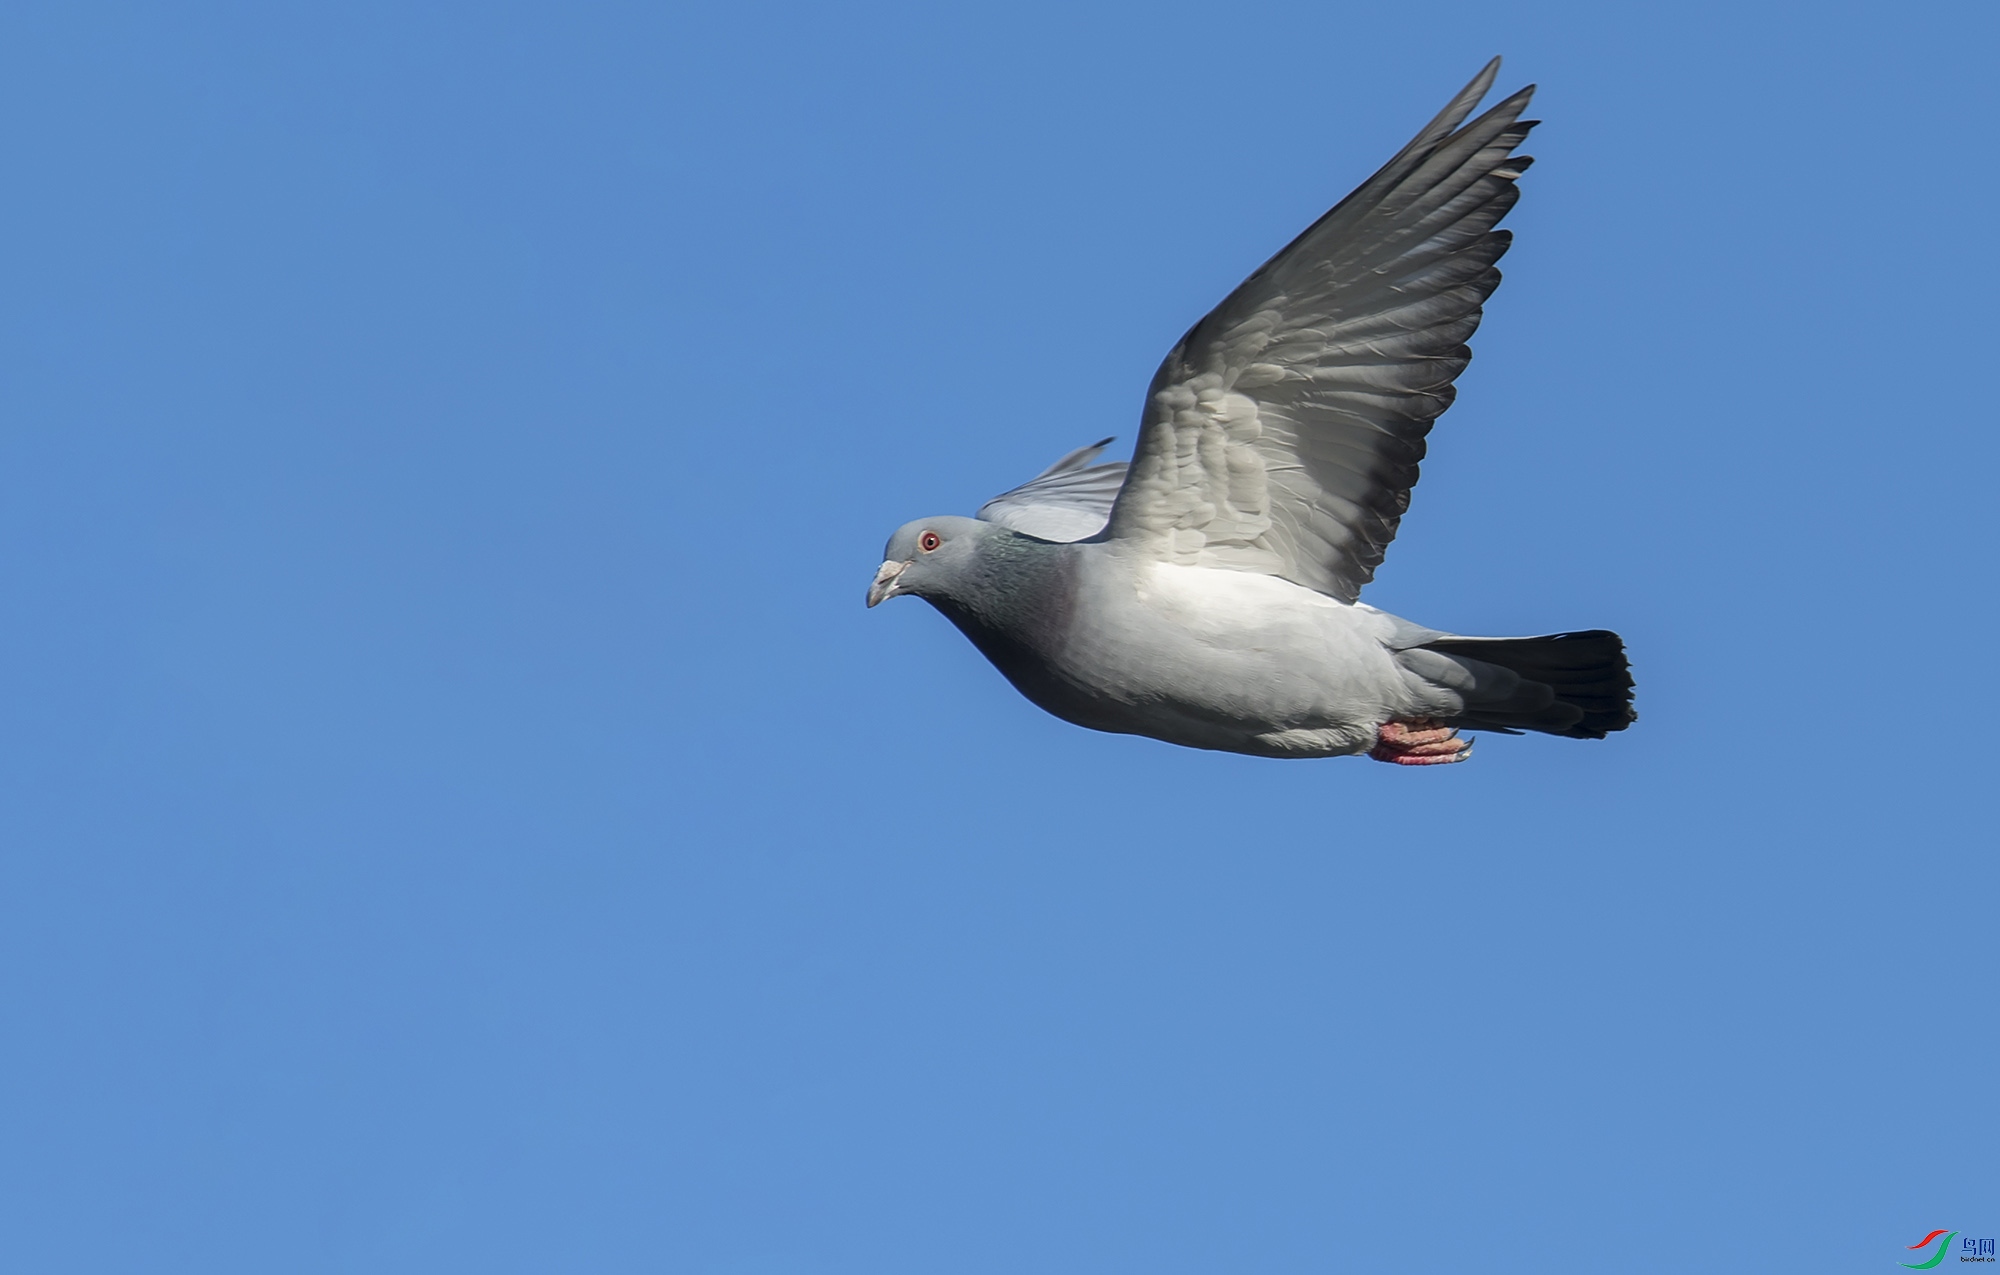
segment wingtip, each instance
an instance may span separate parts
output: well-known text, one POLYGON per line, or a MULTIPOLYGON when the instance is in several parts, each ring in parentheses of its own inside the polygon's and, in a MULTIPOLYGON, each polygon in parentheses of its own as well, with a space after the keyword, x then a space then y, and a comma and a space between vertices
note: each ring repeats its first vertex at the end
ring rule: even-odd
MULTIPOLYGON (((1477 85, 1476 102, 1485 96, 1497 79, 1498 72, 1502 65, 1502 56, 1496 55, 1487 63, 1462 92, 1461 96, 1471 93, 1477 85)), ((1534 95, 1539 86, 1535 83, 1530 83, 1509 95, 1501 105, 1507 105, 1517 101, 1524 103, 1534 95)))
POLYGON ((1467 84, 1461 95, 1471 94, 1475 102, 1489 90, 1496 79, 1502 63, 1502 57, 1495 54, 1467 84))
POLYGON ((1462 88, 1402 152, 1383 169, 1385 173, 1413 154, 1426 149, 1451 134, 1474 110, 1491 89, 1496 79, 1502 60, 1496 55, 1462 88))

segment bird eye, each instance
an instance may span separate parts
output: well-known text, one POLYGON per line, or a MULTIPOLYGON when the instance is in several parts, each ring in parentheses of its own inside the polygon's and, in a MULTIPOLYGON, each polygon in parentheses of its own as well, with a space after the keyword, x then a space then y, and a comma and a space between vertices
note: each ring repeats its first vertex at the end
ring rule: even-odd
POLYGON ((926 530, 920 534, 918 543, 921 550, 926 553, 934 551, 941 545, 941 539, 934 531, 926 530))

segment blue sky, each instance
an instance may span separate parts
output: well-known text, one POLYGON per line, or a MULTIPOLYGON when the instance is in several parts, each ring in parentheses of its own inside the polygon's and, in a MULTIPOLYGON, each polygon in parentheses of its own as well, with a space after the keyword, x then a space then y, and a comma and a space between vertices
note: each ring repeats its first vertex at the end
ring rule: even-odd
POLYGON ((0 30, 0 1114, 0 1249, 35 1272, 1088 1272, 1888 1270, 1928 1230, 1998 1231, 1992 642, 1993 12, 1988 5, 1671 5, 377 5, 12 6, 0 30), (1156 360, 1233 283, 1383 161, 1495 52, 1503 87, 1543 85, 1508 272, 1371 602, 1435 626, 1482 634, 1616 627, 1633 650, 1642 721, 1610 742, 1492 738, 1461 768, 1257 761, 1084 732, 1036 712, 921 602, 861 606, 883 539, 909 517, 968 510, 1078 444, 1131 429, 1156 360))

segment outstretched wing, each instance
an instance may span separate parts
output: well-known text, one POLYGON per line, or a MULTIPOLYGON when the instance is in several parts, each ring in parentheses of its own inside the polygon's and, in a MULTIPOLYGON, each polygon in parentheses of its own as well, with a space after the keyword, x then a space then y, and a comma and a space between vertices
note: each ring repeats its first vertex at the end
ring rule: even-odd
POLYGON ((1125 461, 1093 466, 1089 463, 1113 440, 1108 438, 1068 453, 1030 482, 993 498, 980 508, 977 517, 1047 541, 1070 542, 1089 538, 1103 529, 1128 471, 1125 461))
POLYGON ((1534 89, 1524 89, 1461 129, 1498 71, 1497 57, 1394 159, 1245 281, 1170 352, 1152 382, 1131 470, 1110 519, 1110 537, 1144 547, 1168 561, 1276 575, 1351 603, 1374 574, 1408 504, 1432 422, 1454 399, 1453 381, 1471 359, 1466 343, 1501 276, 1495 265, 1512 237, 1493 228, 1519 196, 1514 181, 1532 160, 1511 155, 1535 123, 1518 119, 1534 89))

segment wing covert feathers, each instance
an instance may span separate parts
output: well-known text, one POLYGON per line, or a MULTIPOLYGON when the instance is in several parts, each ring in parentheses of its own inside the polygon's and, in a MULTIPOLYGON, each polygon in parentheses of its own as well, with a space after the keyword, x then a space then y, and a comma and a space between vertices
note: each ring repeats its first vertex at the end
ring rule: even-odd
POLYGON ((1486 301, 1502 277, 1496 266, 1511 238, 1495 227, 1519 196, 1515 180, 1533 161, 1512 155, 1534 124, 1519 118, 1534 90, 1526 88, 1464 124, 1498 71, 1496 58, 1392 160, 1249 277, 1168 354, 1150 388, 1130 473, 1111 513, 1110 534, 1176 562, 1277 575, 1351 603, 1375 573, 1406 509, 1433 420, 1450 406, 1486 301))

